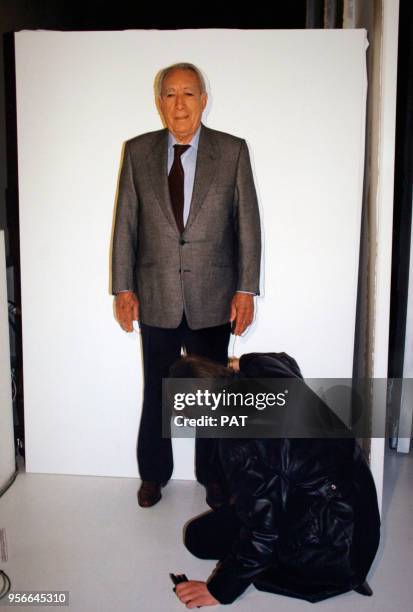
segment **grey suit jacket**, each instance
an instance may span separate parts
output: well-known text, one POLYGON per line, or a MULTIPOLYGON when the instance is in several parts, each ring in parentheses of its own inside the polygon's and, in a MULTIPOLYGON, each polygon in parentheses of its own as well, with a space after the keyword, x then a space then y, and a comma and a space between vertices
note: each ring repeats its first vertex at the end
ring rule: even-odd
POLYGON ((112 294, 127 289, 135 291, 140 301, 140 318, 143 323, 164 328, 176 328, 180 323, 184 311, 190 328, 197 329, 223 324, 229 320, 231 299, 237 290, 259 293, 261 241, 259 211, 246 140, 201 125, 193 191, 189 216, 184 232, 181 236, 174 218, 169 192, 167 176, 167 156, 168 134, 167 128, 143 134, 126 141, 119 182, 112 255, 112 294))

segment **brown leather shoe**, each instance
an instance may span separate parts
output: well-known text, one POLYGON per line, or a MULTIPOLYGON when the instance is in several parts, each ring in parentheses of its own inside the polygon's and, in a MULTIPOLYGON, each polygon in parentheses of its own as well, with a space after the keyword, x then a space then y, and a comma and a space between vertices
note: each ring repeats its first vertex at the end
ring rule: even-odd
POLYGON ((138 491, 137 498, 138 496, 138 502, 141 507, 150 507, 156 504, 162 497, 161 492, 161 483, 154 481, 142 481, 141 485, 138 491))

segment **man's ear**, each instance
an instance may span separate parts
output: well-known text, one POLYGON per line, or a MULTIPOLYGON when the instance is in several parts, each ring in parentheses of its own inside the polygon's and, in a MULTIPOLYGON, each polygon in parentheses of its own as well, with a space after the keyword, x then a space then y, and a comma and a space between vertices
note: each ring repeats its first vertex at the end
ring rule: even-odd
POLYGON ((208 94, 206 93, 202 93, 201 96, 202 110, 204 110, 207 104, 208 98, 208 94))
POLYGON ((159 113, 163 116, 162 107, 162 99, 160 95, 156 97, 156 106, 159 113))

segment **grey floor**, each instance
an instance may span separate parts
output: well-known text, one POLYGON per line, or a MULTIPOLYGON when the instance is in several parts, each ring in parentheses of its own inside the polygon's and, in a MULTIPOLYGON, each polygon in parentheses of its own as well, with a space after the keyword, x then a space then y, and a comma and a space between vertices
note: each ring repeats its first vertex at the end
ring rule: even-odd
MULTIPOLYGON (((0 566, 11 578, 13 591, 70 590, 70 609, 77 612, 152 611, 176 611, 185 609, 172 592, 168 572, 185 573, 193 579, 206 579, 213 569, 214 562, 197 560, 186 551, 182 543, 182 527, 187 519, 206 510, 202 488, 193 481, 172 481, 163 491, 163 500, 151 509, 139 509, 136 500, 137 481, 133 479, 25 474, 21 472, 12 486, 0 499, 0 526, 6 529, 8 560, 0 566)), ((319 609, 324 612, 399 610, 405 612, 413 611, 413 456, 387 452, 385 468, 385 491, 381 545, 368 579, 375 594, 370 598, 350 593, 316 604, 260 592, 250 587, 231 609, 259 612, 279 610, 290 612, 319 609)), ((51 610, 42 605, 36 610, 51 610)), ((14 606, 22 610, 28 607, 14 606)))

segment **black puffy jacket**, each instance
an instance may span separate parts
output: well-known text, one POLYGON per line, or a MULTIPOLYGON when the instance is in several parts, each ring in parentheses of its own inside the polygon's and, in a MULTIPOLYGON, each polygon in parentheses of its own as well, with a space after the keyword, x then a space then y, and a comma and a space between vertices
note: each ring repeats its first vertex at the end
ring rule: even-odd
MULTIPOLYGON (((210 592, 222 603, 232 603, 252 581, 257 589, 302 598, 312 603, 356 588, 364 582, 378 548, 380 529, 380 519, 375 485, 367 462, 357 441, 351 438, 345 439, 268 438, 264 439, 220 439, 219 444, 220 459, 242 528, 231 552, 218 566, 208 585, 210 592)), ((303 377, 295 360, 285 353, 250 353, 240 358, 240 375, 255 378, 303 377)))

